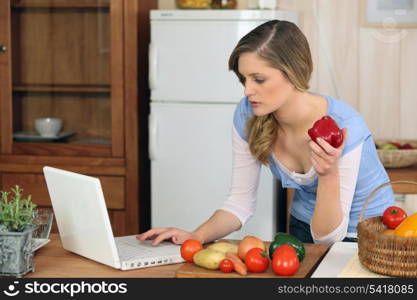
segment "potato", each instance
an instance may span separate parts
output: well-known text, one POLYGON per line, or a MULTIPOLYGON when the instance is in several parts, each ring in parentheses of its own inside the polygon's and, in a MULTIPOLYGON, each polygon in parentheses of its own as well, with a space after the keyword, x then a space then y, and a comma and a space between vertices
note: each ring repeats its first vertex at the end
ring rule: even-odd
POLYGON ((207 249, 211 249, 226 253, 227 252, 231 252, 235 254, 239 253, 238 252, 238 245, 226 242, 217 242, 207 247, 207 249))
POLYGON ((219 268, 220 263, 226 256, 224 252, 222 252, 215 250, 206 248, 206 249, 201 250, 196 253, 193 258, 194 263, 197 265, 205 268, 214 270, 219 268))

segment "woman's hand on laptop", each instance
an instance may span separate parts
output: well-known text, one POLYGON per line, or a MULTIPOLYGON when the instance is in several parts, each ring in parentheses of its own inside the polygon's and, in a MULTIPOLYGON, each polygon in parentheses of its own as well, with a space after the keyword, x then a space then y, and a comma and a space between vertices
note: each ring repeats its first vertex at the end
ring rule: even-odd
POLYGON ((189 232, 176 228, 169 227, 171 228, 154 228, 136 236, 137 239, 143 241, 149 239, 153 240, 152 245, 155 246, 164 240, 171 239, 172 242, 176 244, 181 244, 188 239, 198 239, 194 233, 189 232))

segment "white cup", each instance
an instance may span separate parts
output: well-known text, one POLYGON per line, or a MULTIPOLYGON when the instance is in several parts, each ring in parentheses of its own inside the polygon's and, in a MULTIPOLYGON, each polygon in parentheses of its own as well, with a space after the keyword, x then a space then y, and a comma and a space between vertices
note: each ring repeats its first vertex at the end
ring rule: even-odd
POLYGON ((34 120, 34 126, 39 135, 43 137, 57 137, 61 130, 63 125, 63 120, 58 118, 39 118, 34 120))

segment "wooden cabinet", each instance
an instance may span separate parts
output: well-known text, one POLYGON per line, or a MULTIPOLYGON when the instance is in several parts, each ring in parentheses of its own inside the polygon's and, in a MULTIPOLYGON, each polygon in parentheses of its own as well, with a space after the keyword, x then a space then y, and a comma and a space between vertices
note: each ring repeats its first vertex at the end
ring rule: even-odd
POLYGON ((139 232, 139 143, 141 136, 138 101, 146 101, 146 81, 147 68, 144 57, 149 41, 149 9, 156 7, 156 1, 127 0, 0 0, 0 183, 2 190, 19 183, 27 193, 32 193, 34 202, 42 206, 51 206, 41 168, 46 165, 97 177, 101 180, 115 235, 135 233, 139 232), (56 137, 41 137, 34 126, 34 120, 40 118, 58 118, 63 120, 63 128, 56 137))

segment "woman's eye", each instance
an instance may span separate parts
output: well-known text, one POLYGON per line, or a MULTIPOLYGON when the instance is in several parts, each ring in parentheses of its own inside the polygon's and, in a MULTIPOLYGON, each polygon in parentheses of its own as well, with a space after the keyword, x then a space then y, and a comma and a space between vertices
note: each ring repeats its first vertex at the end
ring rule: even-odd
POLYGON ((255 82, 259 84, 261 84, 266 80, 262 79, 254 79, 255 82))

